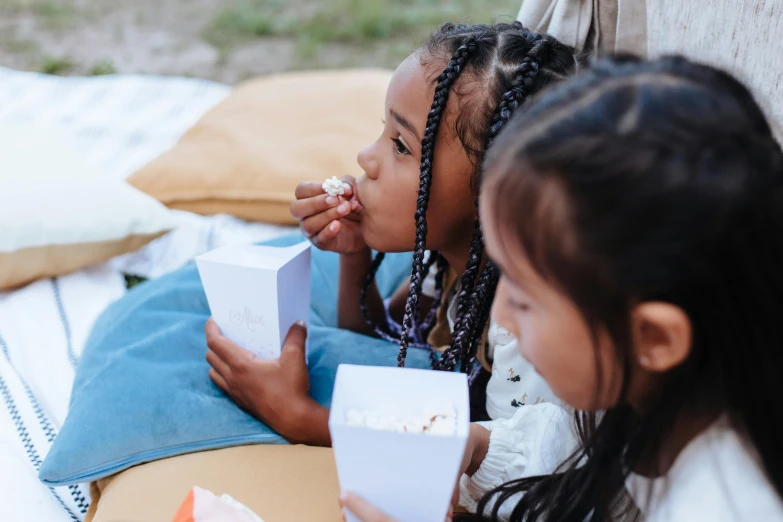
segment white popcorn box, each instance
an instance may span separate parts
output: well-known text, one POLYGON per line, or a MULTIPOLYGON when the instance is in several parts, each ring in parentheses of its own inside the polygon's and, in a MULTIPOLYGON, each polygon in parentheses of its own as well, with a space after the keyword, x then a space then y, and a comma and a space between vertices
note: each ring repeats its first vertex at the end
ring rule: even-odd
POLYGON ((310 306, 310 242, 304 242, 288 247, 276 247, 247 244, 226 245, 195 258, 212 315, 225 336, 243 348, 262 358, 271 359, 279 357, 284 340, 290 328, 297 320, 308 321, 310 306))
MULTIPOLYGON (((347 365, 343 364, 338 367, 332 400, 329 424, 341 490, 354 492, 394 518, 408 522, 443 521, 446 516, 458 476, 469 432, 469 404, 467 379, 464 374, 412 369, 347 365), (400 419, 414 417, 427 410, 436 411, 445 407, 456 410, 456 430, 452 436, 379 430, 366 427, 348 425, 348 412, 354 410, 375 412, 400 419)), ((358 521, 350 513, 346 513, 347 522, 358 521)))

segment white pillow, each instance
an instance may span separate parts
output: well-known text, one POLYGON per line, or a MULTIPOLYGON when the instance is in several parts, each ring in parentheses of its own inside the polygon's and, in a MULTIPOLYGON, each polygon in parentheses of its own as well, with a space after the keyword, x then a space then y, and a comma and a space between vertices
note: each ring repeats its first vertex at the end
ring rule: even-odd
POLYGON ((0 137, 6 136, 7 141, 0 140, 0 290, 12 288, 40 279, 71 272, 137 249, 174 228, 176 223, 169 210, 155 199, 118 180, 100 179, 81 157, 51 133, 26 129, 17 133, 0 128, 0 137))
POLYGON ((97 177, 97 172, 75 148, 63 133, 48 127, 32 125, 2 125, 0 129, 0 181, 43 179, 69 179, 97 177))

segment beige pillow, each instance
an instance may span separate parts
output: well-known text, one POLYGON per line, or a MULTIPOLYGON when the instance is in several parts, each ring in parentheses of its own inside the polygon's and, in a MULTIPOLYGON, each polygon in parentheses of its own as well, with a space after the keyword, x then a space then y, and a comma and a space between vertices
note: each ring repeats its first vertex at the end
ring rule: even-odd
POLYGON ((283 224, 295 224, 289 213, 289 206, 294 197, 295 186, 302 181, 362 174, 355 160, 359 150, 376 140, 382 129, 385 93, 392 72, 382 70, 343 70, 293 73, 252 80, 240 85, 222 102, 210 111, 171 149, 131 176, 128 182, 171 207, 203 214, 227 213, 247 220, 283 224))
POLYGON ((190 454, 157 461, 132 468, 91 485, 92 506, 84 522, 170 522, 192 487, 197 485, 219 495, 226 493, 245 505, 256 513, 266 522, 306 521, 311 522, 340 522, 342 518, 338 503, 339 488, 333 454, 330 448, 281 445, 252 445, 190 454))

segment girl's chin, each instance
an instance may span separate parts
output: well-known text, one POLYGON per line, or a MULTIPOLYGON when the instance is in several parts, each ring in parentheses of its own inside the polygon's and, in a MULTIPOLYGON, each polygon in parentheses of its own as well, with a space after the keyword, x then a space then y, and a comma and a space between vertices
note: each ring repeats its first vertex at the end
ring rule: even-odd
POLYGON ((396 253, 409 252, 413 250, 413 247, 406 248, 388 241, 388 236, 384 237, 380 234, 374 234, 370 231, 367 230, 363 224, 362 229, 363 237, 367 246, 374 251, 388 253, 396 253))

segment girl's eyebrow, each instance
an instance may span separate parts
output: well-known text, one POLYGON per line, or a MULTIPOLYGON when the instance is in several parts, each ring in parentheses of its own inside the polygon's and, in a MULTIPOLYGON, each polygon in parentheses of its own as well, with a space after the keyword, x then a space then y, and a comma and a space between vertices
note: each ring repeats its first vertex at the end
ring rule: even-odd
POLYGON ((407 130, 416 138, 418 142, 421 142, 421 138, 419 134, 416 130, 414 126, 405 118, 401 115, 396 112, 392 109, 389 109, 392 116, 397 122, 407 130))

